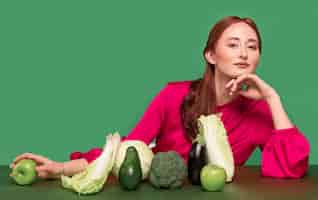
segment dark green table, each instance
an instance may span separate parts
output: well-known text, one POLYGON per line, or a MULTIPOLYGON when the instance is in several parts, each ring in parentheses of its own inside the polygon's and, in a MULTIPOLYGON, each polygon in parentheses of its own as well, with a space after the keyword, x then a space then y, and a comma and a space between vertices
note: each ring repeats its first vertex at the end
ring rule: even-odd
POLYGON ((85 196, 79 196, 75 193, 61 187, 60 180, 40 180, 31 186, 18 186, 13 183, 9 176, 10 169, 6 166, 0 166, 0 200, 8 199, 13 200, 17 199, 22 200, 67 199, 89 199, 118 200, 125 199, 129 200, 134 199, 141 199, 154 200, 158 199, 171 200, 181 199, 208 200, 217 200, 227 199, 236 200, 240 199, 244 200, 255 199, 277 200, 288 199, 288 200, 295 199, 303 200, 312 199, 318 199, 318 166, 311 166, 307 176, 301 179, 274 179, 260 176, 260 168, 257 166, 252 166, 240 167, 236 169, 236 175, 234 181, 226 186, 222 192, 203 192, 199 186, 193 186, 187 183, 183 188, 175 190, 159 190, 155 189, 147 182, 142 183, 137 191, 126 191, 122 190, 115 179, 111 177, 101 192, 95 195, 85 196))

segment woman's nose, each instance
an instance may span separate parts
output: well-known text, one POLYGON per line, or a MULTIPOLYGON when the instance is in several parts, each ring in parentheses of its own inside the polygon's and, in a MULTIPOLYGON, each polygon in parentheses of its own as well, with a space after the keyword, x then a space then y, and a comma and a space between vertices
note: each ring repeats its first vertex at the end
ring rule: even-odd
POLYGON ((240 57, 244 59, 247 59, 248 58, 247 49, 245 47, 241 47, 240 50, 240 57))

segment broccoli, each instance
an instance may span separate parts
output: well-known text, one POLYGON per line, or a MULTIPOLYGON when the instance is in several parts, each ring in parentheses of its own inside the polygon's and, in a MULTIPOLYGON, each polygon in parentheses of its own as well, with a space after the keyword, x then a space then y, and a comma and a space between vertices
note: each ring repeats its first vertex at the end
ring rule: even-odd
POLYGON ((156 188, 172 189, 181 187, 184 181, 187 176, 187 167, 184 162, 182 158, 174 151, 170 151, 166 152, 158 152, 154 157, 152 161, 150 170, 149 179, 150 183, 156 188))

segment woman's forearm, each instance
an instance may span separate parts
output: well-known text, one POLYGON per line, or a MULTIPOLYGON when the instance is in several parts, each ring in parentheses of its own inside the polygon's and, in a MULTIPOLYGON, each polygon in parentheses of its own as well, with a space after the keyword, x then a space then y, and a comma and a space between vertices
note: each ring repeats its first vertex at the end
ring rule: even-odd
POLYGON ((267 102, 271 110, 274 125, 275 129, 284 129, 293 127, 293 125, 289 119, 287 114, 284 109, 281 101, 279 95, 273 95, 267 99, 267 102))
POLYGON ((63 172, 62 170, 63 175, 67 176, 71 176, 84 170, 88 163, 85 159, 78 159, 69 161, 63 163, 63 172))

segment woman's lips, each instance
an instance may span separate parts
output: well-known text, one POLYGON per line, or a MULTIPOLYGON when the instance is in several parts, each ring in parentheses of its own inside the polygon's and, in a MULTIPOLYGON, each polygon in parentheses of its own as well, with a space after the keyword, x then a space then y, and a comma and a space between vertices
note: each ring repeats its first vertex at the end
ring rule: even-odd
POLYGON ((237 64, 233 64, 241 68, 246 68, 250 65, 247 63, 235 63, 237 64))

